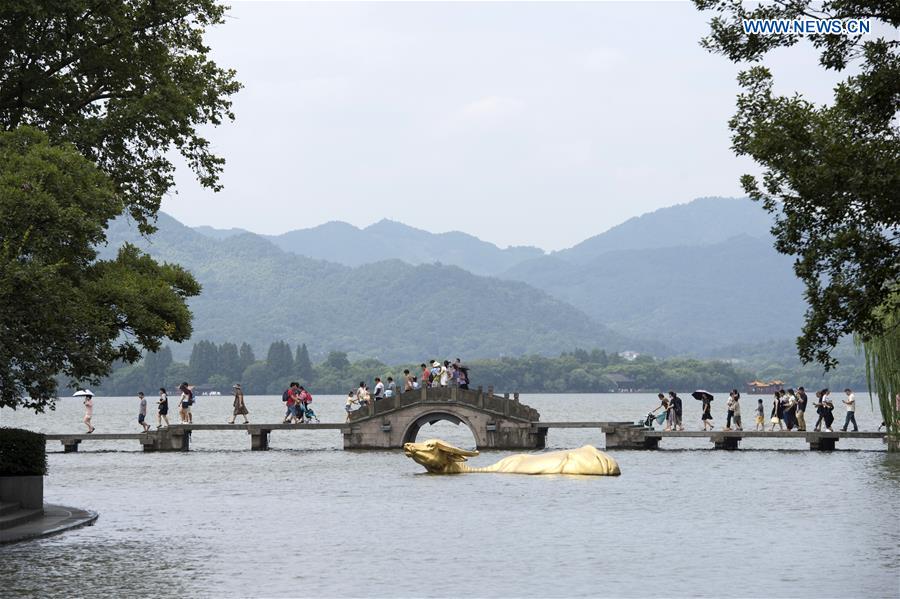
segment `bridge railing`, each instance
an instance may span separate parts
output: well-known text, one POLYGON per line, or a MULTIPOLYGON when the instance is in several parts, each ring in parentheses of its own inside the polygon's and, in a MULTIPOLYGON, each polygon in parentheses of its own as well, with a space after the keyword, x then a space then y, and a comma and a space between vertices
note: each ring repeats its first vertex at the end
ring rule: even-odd
POLYGON ((540 415, 537 410, 518 401, 518 393, 513 394, 513 398, 509 399, 509 394, 502 396, 494 395, 492 386, 485 392, 482 388, 472 389, 464 389, 453 387, 435 387, 408 391, 393 397, 375 401, 369 406, 351 412, 350 417, 351 422, 357 421, 422 402, 443 402, 463 404, 495 412, 514 418, 534 422, 539 420, 540 415))

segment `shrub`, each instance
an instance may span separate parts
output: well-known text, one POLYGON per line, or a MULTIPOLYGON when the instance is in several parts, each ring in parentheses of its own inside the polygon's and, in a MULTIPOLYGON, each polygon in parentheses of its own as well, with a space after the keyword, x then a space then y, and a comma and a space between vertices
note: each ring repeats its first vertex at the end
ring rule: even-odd
POLYGON ((22 429, 0 427, 0 476, 16 476, 47 475, 47 463, 45 447, 45 435, 22 429))

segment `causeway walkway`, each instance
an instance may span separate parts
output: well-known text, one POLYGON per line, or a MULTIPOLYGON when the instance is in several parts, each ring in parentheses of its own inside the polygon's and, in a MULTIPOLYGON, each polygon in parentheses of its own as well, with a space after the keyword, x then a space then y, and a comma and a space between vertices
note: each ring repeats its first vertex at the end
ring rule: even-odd
MULTIPOLYGON (((671 439, 709 439, 713 449, 738 450, 743 439, 783 440, 792 439, 807 444, 810 450, 830 451, 838 449, 840 440, 866 440, 878 442, 875 448, 885 447, 889 440, 886 432, 864 431, 859 432, 773 431, 702 431, 698 430, 680 431, 651 430, 631 422, 585 421, 564 421, 542 422, 530 422, 530 429, 542 440, 550 429, 592 429, 604 435, 606 449, 658 450, 663 441, 671 439)), ((298 433, 316 430, 335 430, 346 436, 351 434, 352 422, 308 424, 261 423, 241 424, 196 424, 174 425, 145 433, 97 433, 45 434, 47 442, 60 442, 65 453, 78 452, 81 444, 103 441, 137 441, 145 451, 189 451, 191 433, 198 431, 227 431, 248 436, 251 450, 268 450, 271 431, 292 431, 298 433)), ((379 420, 379 432, 390 433, 391 426, 379 420)), ((346 447, 350 449, 384 449, 390 447, 346 447)))

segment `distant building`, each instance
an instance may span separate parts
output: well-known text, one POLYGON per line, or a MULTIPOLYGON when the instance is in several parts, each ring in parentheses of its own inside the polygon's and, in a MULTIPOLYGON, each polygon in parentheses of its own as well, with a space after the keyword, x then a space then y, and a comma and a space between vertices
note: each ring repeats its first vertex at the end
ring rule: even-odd
POLYGON ((634 361, 640 354, 637 352, 629 350, 623 351, 618 353, 618 356, 628 361, 634 361))
POLYGON ((755 380, 747 383, 747 387, 750 393, 759 394, 773 394, 784 387, 784 382, 780 380, 764 381, 755 380))

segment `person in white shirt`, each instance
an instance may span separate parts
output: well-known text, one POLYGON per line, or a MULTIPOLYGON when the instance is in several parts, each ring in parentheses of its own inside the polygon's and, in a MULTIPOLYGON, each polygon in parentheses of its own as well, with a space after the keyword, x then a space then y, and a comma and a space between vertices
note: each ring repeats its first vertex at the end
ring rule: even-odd
POLYGON ((384 393, 385 389, 384 385, 379 377, 375 377, 374 396, 374 400, 376 401, 380 400, 384 398, 384 393))
POLYGON ((854 427, 854 432, 858 432, 858 426, 855 417, 855 397, 850 388, 844 390, 847 398, 842 400, 846 407, 846 416, 842 431, 846 432, 850 423, 852 422, 854 427))

